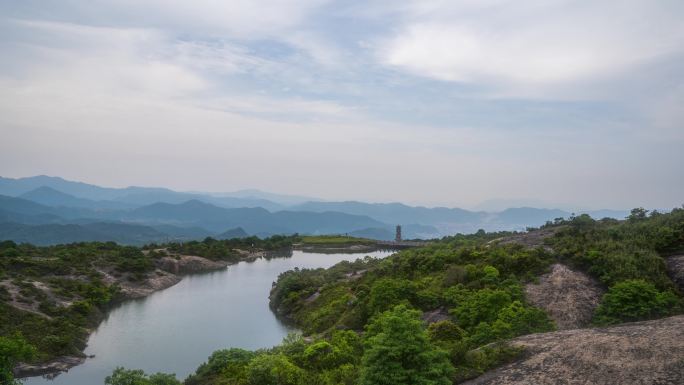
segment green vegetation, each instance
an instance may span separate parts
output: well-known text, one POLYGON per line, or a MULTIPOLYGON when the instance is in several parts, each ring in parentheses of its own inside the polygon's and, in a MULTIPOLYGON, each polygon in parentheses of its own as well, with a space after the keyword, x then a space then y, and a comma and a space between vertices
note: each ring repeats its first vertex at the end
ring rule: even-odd
POLYGON ((26 244, 17 245, 12 242, 1 242, 0 247, 0 283, 2 288, 0 298, 0 335, 8 336, 18 332, 22 333, 30 344, 37 348, 35 360, 40 361, 64 355, 80 355, 85 346, 89 329, 98 324, 109 304, 119 297, 118 286, 107 284, 103 279, 103 272, 107 271, 116 276, 133 281, 143 279, 153 268, 153 263, 137 248, 120 246, 113 243, 83 243, 46 247, 37 247, 26 244), (17 303, 11 304, 10 290, 16 292, 14 298, 17 303))
MULTIPOLYGON (((278 346, 253 352, 240 349, 218 350, 183 383, 187 385, 267 385, 438 384, 459 383, 515 358, 522 352, 506 342, 519 335, 554 330, 554 324, 543 310, 530 305, 525 298, 523 285, 534 281, 558 260, 589 273, 606 286, 607 292, 593 319, 600 325, 668 316, 683 311, 681 294, 667 275, 663 256, 684 250, 684 208, 665 214, 636 209, 626 221, 594 220, 585 215, 555 221, 543 227, 553 234, 535 249, 496 241, 512 233, 484 233, 446 237, 425 247, 405 250, 383 260, 369 258, 338 264, 329 269, 297 269, 281 274, 271 292, 270 305, 279 316, 298 326, 307 337, 292 334, 278 346)), ((211 240, 134 248, 108 243, 85 243, 41 248, 9 242, 0 242, 0 335, 9 338, 19 330, 36 349, 36 360, 67 354, 79 354, 85 342, 86 329, 98 323, 106 307, 120 296, 116 285, 105 283, 105 273, 131 282, 152 274, 156 259, 163 255, 194 254, 217 260, 238 261, 238 249, 276 250, 297 243, 313 245, 347 245, 345 237, 290 237, 266 239, 211 240)), ((107 380, 107 384, 179 384, 173 375, 143 373, 119 368, 107 380)))
POLYGON ((597 310, 595 316, 597 324, 614 324, 627 321, 633 321, 658 318, 674 314, 679 311, 681 304, 678 297, 671 291, 660 291, 651 283, 641 280, 628 280, 616 284, 610 288, 603 298, 602 303, 597 310))
POLYGON ((120 367, 114 370, 113 374, 105 378, 105 385, 181 385, 181 382, 176 379, 175 375, 171 374, 158 373, 148 376, 141 370, 126 370, 120 367))
POLYGON ((376 243, 376 241, 364 238, 353 237, 349 236, 335 235, 328 236, 302 236, 300 239, 301 244, 305 245, 314 246, 334 246, 339 247, 355 245, 372 245, 376 243))
POLYGON ((684 250, 684 208, 674 208, 671 213, 664 214, 654 211, 648 215, 644 209, 634 209, 627 221, 618 221, 611 219, 594 220, 587 215, 573 217, 568 220, 558 220, 553 224, 548 224, 549 227, 560 226, 560 230, 548 242, 561 258, 590 273, 607 286, 612 286, 618 282, 633 279, 642 279, 652 283, 661 289, 673 289, 673 284, 667 275, 664 261, 661 256, 675 253, 684 250))
POLYGON ((237 261, 239 255, 234 249, 250 251, 271 250, 291 247, 297 236, 275 236, 267 239, 247 238, 221 241, 208 238, 201 242, 175 243, 164 245, 149 245, 144 248, 118 245, 112 242, 92 242, 42 247, 0 240, 0 336, 7 337, 20 333, 35 350, 35 354, 21 359, 39 362, 62 356, 81 356, 90 330, 97 326, 110 306, 118 301, 125 299, 120 290, 120 283, 136 284, 155 276, 156 259, 177 253, 194 254, 218 260, 237 261))
POLYGON ((35 354, 35 348, 27 343, 25 339, 20 335, 18 334, 11 337, 6 337, 0 336, 0 384, 5 385, 21 384, 19 382, 14 380, 12 370, 19 361, 23 361, 31 359, 35 354))
POLYGON ((147 245, 143 248, 150 250, 165 248, 172 253, 199 256, 214 260, 222 260, 230 262, 236 262, 240 260, 241 256, 235 249, 251 251, 258 250, 275 250, 291 248, 294 243, 300 240, 299 235, 286 236, 275 235, 269 238, 261 239, 255 236, 249 237, 228 239, 226 240, 217 240, 209 237, 201 241, 193 241, 181 243, 171 243, 160 246, 156 244, 147 245))
POLYGON ((548 239, 547 243, 556 250, 560 258, 594 276, 609 288, 595 315, 595 322, 600 325, 657 318, 681 312, 682 301, 673 283, 667 274, 664 256, 684 251, 684 208, 674 208, 671 213, 664 214, 654 211, 650 213, 642 208, 633 209, 626 221, 618 221, 611 219, 594 220, 587 215, 583 215, 565 220, 560 219, 546 226, 559 228, 554 237, 548 239))
POLYGON ((525 299, 523 287, 544 273, 557 260, 570 264, 596 277, 609 288, 595 316, 597 325, 667 316, 681 311, 681 298, 667 274, 662 256, 684 249, 684 209, 676 209, 668 215, 635 210, 627 221, 594 220, 584 215, 545 225, 554 234, 545 241, 555 252, 541 246, 532 249, 516 244, 500 244, 495 240, 511 233, 484 233, 447 237, 426 247, 402 251, 384 260, 368 258, 338 264, 329 269, 295 270, 281 274, 271 293, 271 307, 283 318, 297 325, 310 339, 292 337, 273 349, 254 352, 229 350, 217 352, 184 383, 191 385, 218 384, 437 384, 458 383, 518 357, 523 351, 505 342, 519 335, 554 330, 554 325, 543 310, 529 305, 525 299), (427 324, 419 318, 436 317, 438 321, 427 324), (341 334, 347 342, 340 343, 341 334))
POLYGON ((451 376, 454 370, 449 361, 448 353, 430 342, 426 331, 420 318, 421 312, 410 309, 404 305, 399 305, 390 310, 382 313, 368 325, 364 342, 365 349, 362 360, 362 367, 360 375, 360 385, 407 385, 422 384, 447 385, 451 384, 451 376))

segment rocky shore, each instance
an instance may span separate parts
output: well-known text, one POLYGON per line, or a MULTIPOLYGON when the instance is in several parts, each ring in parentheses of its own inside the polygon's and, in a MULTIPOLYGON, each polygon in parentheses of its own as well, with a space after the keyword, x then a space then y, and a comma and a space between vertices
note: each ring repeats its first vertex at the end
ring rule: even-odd
MULTIPOLYGON (((159 258, 155 263, 155 270, 149 273, 147 277, 140 281, 130 281, 126 275, 115 276, 113 271, 103 270, 98 270, 102 275, 105 282, 111 285, 115 284, 119 286, 122 300, 143 298, 157 291, 163 290, 176 284, 182 280, 183 275, 195 274, 225 269, 230 263, 223 261, 214 261, 203 257, 188 255, 175 255, 159 258)), ((22 363, 16 366, 13 371, 16 378, 23 378, 37 376, 44 376, 48 378, 53 378, 61 373, 85 362, 86 356, 62 356, 46 362, 28 364, 22 363)), ((242 260, 257 258, 262 254, 256 253, 246 253, 242 260)), ((29 309, 35 312, 39 310, 29 309)), ((27 311, 28 309, 21 309, 27 311)))
POLYGON ((575 385, 642 385, 646 384, 673 385, 684 384, 684 315, 656 320, 623 324, 612 327, 568 330, 522 336, 511 341, 511 345, 524 347, 524 354, 516 361, 484 374, 479 377, 463 383, 469 385, 548 385, 554 384, 575 385))

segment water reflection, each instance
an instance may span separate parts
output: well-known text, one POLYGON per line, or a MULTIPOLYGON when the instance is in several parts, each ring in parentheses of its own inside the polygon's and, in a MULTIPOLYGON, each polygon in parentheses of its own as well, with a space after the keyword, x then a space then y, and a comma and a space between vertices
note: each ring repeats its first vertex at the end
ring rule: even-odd
POLYGON ((27 385, 100 385, 116 366, 155 372, 176 373, 181 380, 192 372, 215 350, 228 347, 255 349, 276 345, 293 329, 279 321, 269 309, 268 297, 272 284, 282 272, 296 268, 326 268, 344 260, 352 261, 367 256, 382 258, 390 255, 391 251, 377 251, 358 253, 336 253, 328 254, 300 251, 282 250, 254 260, 241 262, 224 270, 188 276, 175 286, 153 294, 146 298, 126 302, 113 309, 90 338, 85 354, 96 356, 52 380, 37 377, 25 380, 27 385))

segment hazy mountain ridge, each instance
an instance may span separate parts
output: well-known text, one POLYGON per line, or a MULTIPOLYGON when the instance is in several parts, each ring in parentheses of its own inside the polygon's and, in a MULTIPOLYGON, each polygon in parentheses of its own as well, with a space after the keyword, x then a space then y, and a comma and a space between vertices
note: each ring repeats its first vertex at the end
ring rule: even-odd
MULTIPOLYGON (((6 227, 0 238, 12 236, 19 240, 28 239, 29 226, 53 225, 48 229, 64 242, 80 240, 83 236, 74 233, 82 230, 88 240, 103 240, 109 231, 110 240, 139 243, 143 237, 135 237, 133 228, 125 228, 126 225, 145 227, 138 229, 152 241, 163 239, 201 239, 208 236, 224 237, 240 227, 239 236, 247 235, 348 233, 352 235, 387 240, 394 238, 394 226, 402 224, 404 238, 433 238, 456 233, 470 233, 482 229, 490 231, 505 230, 523 230, 528 227, 534 227, 559 217, 570 217, 572 213, 564 210, 527 207, 510 208, 497 212, 472 211, 459 208, 410 206, 400 203, 368 203, 355 201, 327 202, 318 200, 301 202, 311 198, 268 193, 255 190, 246 190, 224 193, 177 192, 169 189, 144 187, 110 188, 65 180, 57 177, 38 176, 15 179, 0 177, 0 195, 0 204, 0 222, 23 226, 6 227), (93 223, 115 223, 118 227, 93 228, 93 223), (280 199, 275 202, 264 198, 280 199)), ((622 218, 628 213, 614 210, 601 210, 588 213, 596 218, 607 216, 622 218)), ((45 231, 47 228, 36 228, 32 231, 45 231)))

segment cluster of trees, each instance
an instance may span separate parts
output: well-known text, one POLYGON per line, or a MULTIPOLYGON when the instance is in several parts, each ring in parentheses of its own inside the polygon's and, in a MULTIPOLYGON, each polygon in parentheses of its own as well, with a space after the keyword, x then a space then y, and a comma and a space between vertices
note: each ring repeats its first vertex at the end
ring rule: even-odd
POLYGON ((449 362, 448 352, 433 342, 423 325, 419 312, 402 305, 398 306, 379 314, 369 323, 363 336, 351 330, 334 330, 326 337, 307 342, 299 335, 291 335, 275 348, 253 352, 240 349, 217 350, 196 372, 185 381, 186 385, 214 384, 219 385, 263 385, 267 384, 290 385, 378 385, 425 384, 444 385, 451 384, 453 369, 449 362))
MULTIPOLYGON (((295 270, 281 274, 271 294, 271 305, 281 316, 291 319, 308 334, 325 336, 338 329, 365 331, 364 357, 382 337, 367 339, 373 335, 371 327, 380 316, 402 309, 415 316, 429 312, 446 319, 427 327, 419 318, 414 327, 420 329, 432 345, 437 346, 446 358, 446 376, 450 382, 475 376, 495 364, 505 361, 519 352, 498 343, 485 349, 473 350, 489 343, 496 343, 524 334, 553 330, 554 326, 545 312, 526 303, 522 288, 523 283, 544 272, 554 260, 550 254, 542 248, 530 250, 518 245, 499 246, 486 243, 502 235, 478 233, 470 236, 458 236, 446 238, 442 242, 423 248, 404 251, 384 260, 368 259, 342 263, 326 270, 295 270)), ((354 377, 362 383, 365 370, 363 364, 354 377)), ((390 376, 392 383, 417 383, 400 381, 390 376)), ((405 340, 397 339, 396 343, 405 344, 405 340)))
MULTIPOLYGON (((191 242, 183 244, 150 245, 145 248, 119 245, 113 242, 85 242, 43 247, 0 240, 0 279, 20 291, 13 298, 31 307, 37 312, 23 311, 8 303, 12 297, 6 285, 0 285, 0 336, 7 338, 19 333, 33 350, 33 354, 21 356, 23 360, 43 361, 66 355, 81 355, 86 345, 88 334, 101 320, 108 307, 121 298, 118 286, 105 281, 102 272, 106 272, 122 279, 136 281, 145 279, 155 268, 155 248, 169 248, 177 252, 202 255, 216 259, 230 258, 234 248, 253 250, 272 250, 290 247, 297 240, 298 236, 274 236, 265 240, 254 237, 221 241, 209 238, 201 242, 191 242), (49 289, 50 295, 44 291, 45 286, 49 289)), ((136 375, 128 372, 119 372, 125 378, 136 375)), ((155 385, 160 377, 153 377, 149 378, 155 385)), ((137 380, 131 383, 147 384, 137 380)), ((0 345, 5 343, 10 340, 1 340, 0 345)))
POLYGON ((192 241, 181 243, 174 242, 162 245, 153 244, 147 245, 143 248, 150 250, 161 248, 166 248, 170 251, 177 254, 196 255, 215 260, 237 261, 241 256, 234 250, 237 249, 250 251, 255 250, 278 250, 291 248, 293 244, 298 242, 302 239, 296 234, 290 236, 276 235, 266 238, 259 238, 255 236, 220 240, 208 237, 201 241, 192 241))

